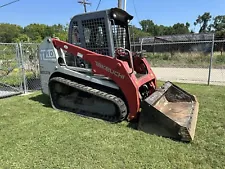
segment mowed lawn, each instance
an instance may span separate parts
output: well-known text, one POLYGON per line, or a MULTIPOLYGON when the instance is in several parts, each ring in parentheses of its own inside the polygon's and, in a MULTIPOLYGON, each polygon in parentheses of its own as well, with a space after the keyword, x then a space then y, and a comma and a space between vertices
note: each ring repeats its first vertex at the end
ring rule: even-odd
POLYGON ((195 139, 192 143, 184 143, 165 138, 147 134, 133 129, 129 127, 127 122, 116 124, 109 124, 103 121, 84 118, 71 113, 53 110, 50 106, 48 97, 44 96, 39 92, 24 96, 18 96, 0 100, 0 168, 85 168, 89 169, 96 168, 114 168, 118 169, 123 168, 181 168, 224 168, 225 164, 225 87, 183 84, 178 84, 179 86, 196 95, 200 103, 200 108, 195 139))

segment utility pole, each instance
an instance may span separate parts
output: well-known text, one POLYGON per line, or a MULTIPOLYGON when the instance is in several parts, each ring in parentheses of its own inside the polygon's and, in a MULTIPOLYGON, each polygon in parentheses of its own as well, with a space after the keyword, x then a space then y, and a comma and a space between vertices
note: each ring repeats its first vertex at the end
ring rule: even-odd
POLYGON ((85 13, 87 12, 86 5, 91 5, 91 3, 87 2, 85 1, 87 0, 82 0, 78 1, 78 3, 83 4, 85 13))
MULTIPOLYGON (((126 43, 125 45, 126 41, 125 40, 126 34, 125 30, 118 27, 118 33, 121 38, 119 41, 120 41, 122 47, 125 48, 125 47, 126 43)), ((124 0, 118 0, 118 8, 122 9, 126 11, 126 2, 128 1, 124 0), (124 8, 123 5, 123 1, 124 3, 124 8)))
POLYGON ((124 11, 126 11, 127 4, 127 0, 124 0, 124 11))
POLYGON ((122 9, 122 0, 118 0, 118 8, 122 9))
POLYGON ((122 9, 126 11, 127 1, 128 0, 118 0, 118 8, 122 9))

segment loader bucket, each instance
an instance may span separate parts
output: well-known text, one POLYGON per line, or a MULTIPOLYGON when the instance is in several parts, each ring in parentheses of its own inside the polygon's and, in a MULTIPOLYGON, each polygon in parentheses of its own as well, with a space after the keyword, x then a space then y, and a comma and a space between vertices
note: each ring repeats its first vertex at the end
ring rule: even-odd
POLYGON ((170 82, 166 82, 161 88, 157 90, 151 95, 147 98, 141 103, 141 111, 139 120, 138 129, 147 133, 151 134, 155 134, 160 136, 167 137, 177 140, 188 142, 192 141, 194 138, 196 125, 197 121, 199 104, 195 96, 188 93, 177 86, 170 82))

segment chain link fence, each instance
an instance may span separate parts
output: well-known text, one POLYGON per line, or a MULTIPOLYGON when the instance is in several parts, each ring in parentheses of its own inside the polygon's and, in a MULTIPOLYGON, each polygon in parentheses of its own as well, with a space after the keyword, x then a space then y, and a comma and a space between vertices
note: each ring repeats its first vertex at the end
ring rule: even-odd
POLYGON ((214 34, 206 34, 201 37, 197 37, 202 40, 198 40, 194 35, 188 35, 193 37, 175 36, 160 37, 146 38, 140 39, 140 42, 133 43, 132 48, 133 51, 142 51, 151 65, 152 68, 156 75, 157 79, 164 81, 170 81, 190 83, 199 83, 208 84, 225 85, 225 53, 223 52, 225 49, 225 40, 214 40, 214 34))
POLYGON ((225 85, 225 52, 224 54, 225 48, 225 40, 215 40, 213 43, 213 54, 211 60, 211 73, 209 79, 211 80, 209 80, 211 84, 216 84, 225 85))
POLYGON ((25 85, 24 90, 25 88, 25 92, 30 91, 36 90, 40 90, 41 88, 40 78, 39 63, 38 52, 39 44, 33 43, 23 43, 19 45, 21 53, 21 58, 24 76, 25 85))
POLYGON ((19 49, 18 44, 10 43, 0 43, 0 98, 6 97, 19 94, 23 92, 22 85, 23 81, 22 80, 22 69, 21 69, 19 61, 20 61, 19 49))
MULTIPOLYGON (((220 85, 225 85, 225 40, 215 40, 213 34, 201 37, 201 40, 191 38, 191 40, 186 37, 181 37, 178 40, 170 37, 164 38, 156 37, 152 38, 140 39, 140 41, 132 44, 132 51, 142 51, 147 58, 158 80, 191 83, 215 84, 220 85)), ((33 43, 0 43, 0 98, 42 89, 41 88, 38 52, 39 44, 33 43)))
POLYGON ((30 44, 22 43, 24 44, 18 43, 20 44, 14 43, 0 43, 0 98, 3 98, 11 96, 29 92, 30 91, 39 90, 41 89, 40 80, 39 68, 38 53, 38 44, 30 44))

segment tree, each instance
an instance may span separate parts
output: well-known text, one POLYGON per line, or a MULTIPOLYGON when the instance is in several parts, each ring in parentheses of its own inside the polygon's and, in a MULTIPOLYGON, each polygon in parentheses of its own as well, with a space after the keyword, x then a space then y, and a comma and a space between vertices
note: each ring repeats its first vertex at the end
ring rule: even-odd
POLYGON ((24 32, 31 40, 31 41, 35 42, 39 42, 43 40, 44 38, 48 36, 53 37, 58 37, 62 40, 66 41, 67 39, 68 29, 68 25, 64 26, 60 24, 55 24, 51 26, 43 24, 40 24, 34 23, 29 25, 24 28, 24 32))
POLYGON ((23 28, 20 26, 15 24, 3 23, 1 24, 0 25, 0 42, 6 43, 10 43, 13 42, 13 39, 18 38, 23 31, 23 28))
POLYGON ((172 26, 168 26, 153 24, 155 23, 151 20, 143 20, 139 22, 142 28, 141 30, 145 32, 148 32, 150 35, 155 36, 169 35, 176 34, 186 34, 190 32, 189 29, 190 25, 187 21, 186 24, 181 23, 177 23, 172 26))
POLYGON ((147 37, 151 35, 147 32, 142 31, 141 29, 134 26, 135 25, 130 25, 130 29, 129 27, 130 31, 131 41, 134 42, 134 41, 138 41, 139 38, 147 37))
POLYGON ((52 37, 55 33, 58 33, 56 29, 55 30, 55 25, 51 26, 43 24, 34 23, 29 25, 24 28, 24 32, 29 38, 30 36, 31 41, 35 42, 39 42, 43 40, 44 38, 48 36, 52 37))
POLYGON ((11 41, 16 42, 18 43, 19 42, 29 42, 30 41, 28 36, 25 34, 21 34, 17 37, 12 39, 14 40, 11 41))
POLYGON ((212 25, 212 29, 213 27, 215 31, 217 37, 221 37, 225 38, 225 15, 219 15, 217 16, 213 19, 214 21, 212 25))
POLYGON ((215 17, 214 20, 213 26, 216 31, 220 31, 225 30, 225 15, 219 15, 215 17))
POLYGON ((165 35, 170 35, 174 34, 174 30, 173 27, 169 26, 170 27, 165 27, 164 34, 165 35))
POLYGON ((199 15, 195 22, 194 23, 195 26, 199 24, 200 26, 199 34, 200 33, 209 32, 211 29, 211 27, 209 23, 210 22, 212 17, 210 13, 209 12, 205 12, 203 15, 199 15))
POLYGON ((188 34, 190 32, 188 28, 189 28, 190 24, 188 23, 187 22, 185 26, 183 23, 177 23, 173 25, 173 32, 174 30, 173 34, 188 34))
POLYGON ((53 26, 52 24, 53 35, 54 37, 58 37, 60 40, 67 41, 68 37, 68 32, 69 26, 67 23, 65 26, 60 24, 54 24, 53 26))
POLYGON ((143 20, 139 22, 141 23, 140 24, 142 28, 142 31, 150 33, 152 35, 156 34, 155 33, 155 25, 153 21, 151 20, 143 20))
POLYGON ((155 36, 158 36, 165 35, 165 31, 166 27, 162 25, 154 25, 154 32, 151 33, 155 36))
POLYGON ((51 32, 47 25, 43 24, 40 24, 34 23, 32 24, 31 24, 25 27, 24 29, 24 33, 30 38, 32 42, 38 42, 43 39, 47 36, 50 36, 51 32))

